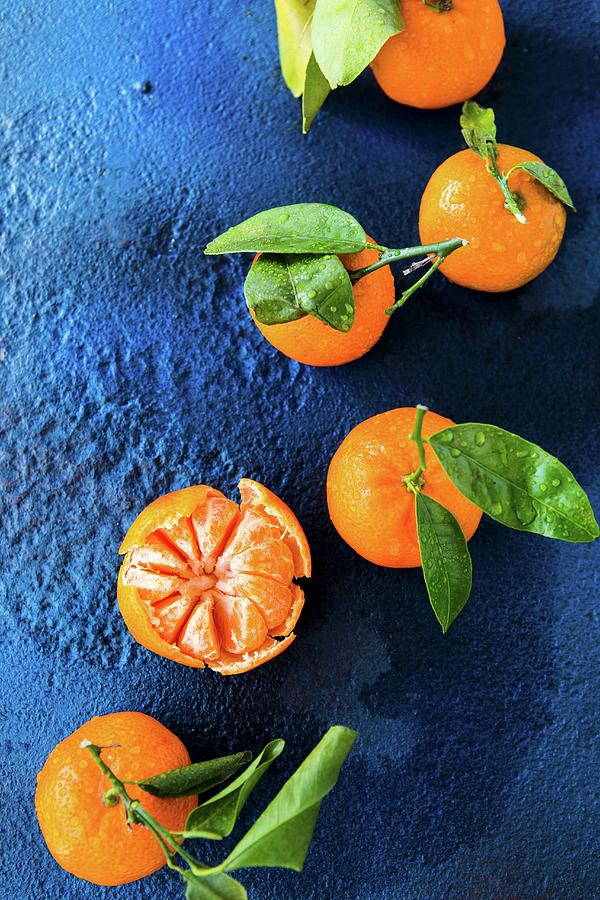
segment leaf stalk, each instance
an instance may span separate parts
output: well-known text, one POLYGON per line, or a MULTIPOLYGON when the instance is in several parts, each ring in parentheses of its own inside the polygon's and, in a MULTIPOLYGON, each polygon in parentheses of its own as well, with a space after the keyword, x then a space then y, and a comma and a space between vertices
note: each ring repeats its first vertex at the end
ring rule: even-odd
POLYGON ((415 494, 420 492, 423 487, 423 481, 422 476, 426 468, 426 462, 424 446, 424 439, 422 435, 422 428, 424 417, 429 408, 425 405, 417 404, 416 411, 415 423, 409 439, 415 441, 417 445, 419 457, 419 465, 416 470, 405 477, 404 481, 408 489, 415 494))

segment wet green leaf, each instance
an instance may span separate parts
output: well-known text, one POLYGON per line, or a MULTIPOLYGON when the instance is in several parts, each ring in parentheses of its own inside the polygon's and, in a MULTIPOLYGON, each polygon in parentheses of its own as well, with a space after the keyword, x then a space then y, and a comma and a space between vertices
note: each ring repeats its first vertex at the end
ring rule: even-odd
POLYGON ((330 87, 319 67, 313 52, 310 57, 307 67, 302 101, 303 133, 307 134, 317 114, 330 92, 330 87))
POLYGON ((349 275, 337 256, 329 255, 318 256, 308 255, 301 256, 264 254, 257 259, 247 275, 244 290, 247 303, 261 323, 269 325, 292 321, 307 315, 312 315, 337 330, 347 332, 354 322, 354 296, 349 275))
POLYGON ((322 799, 335 785, 341 768, 356 738, 356 732, 342 726, 333 726, 328 731, 234 848, 225 861, 224 867, 226 871, 253 866, 265 866, 286 867, 301 871, 307 854, 322 799))
POLYGON ((429 443, 451 480, 464 495, 497 521, 512 528, 571 542, 588 542, 598 537, 599 529, 587 496, 568 469, 558 460, 536 445, 503 429, 487 424, 469 423, 450 427, 432 436, 429 443))
POLYGON ((484 108, 473 101, 466 101, 463 105, 460 120, 461 131, 464 139, 468 146, 485 160, 490 156, 495 160, 497 153, 495 116, 492 108, 484 108))
POLYGON ((219 839, 230 834, 248 797, 260 779, 272 763, 281 753, 284 747, 284 740, 278 739, 269 743, 249 766, 232 782, 220 792, 194 809, 188 817, 183 838, 200 838, 219 839))
POLYGON ((252 755, 248 750, 238 753, 194 764, 165 772, 137 783, 144 791, 158 797, 181 797, 199 794, 221 783, 233 775, 241 765, 252 759, 252 755))
POLYGON ((295 253, 355 253, 366 247, 366 236, 364 230, 352 215, 329 204, 311 203, 301 203, 271 209, 257 214, 230 229, 210 242, 204 252, 209 255, 240 252, 295 253))
POLYGON ((371 62, 388 39, 401 31, 403 27, 398 0, 317 0, 312 25, 313 49, 320 68, 332 88, 352 82, 371 62))
POLYGON ((185 877, 187 883, 185 896, 187 900, 247 900, 247 891, 240 882, 230 876, 223 874, 217 874, 205 877, 195 876, 188 871, 185 877))
POLYGON ((513 172, 518 169, 522 169, 536 179, 549 191, 564 204, 574 210, 576 210, 565 183, 555 170, 541 162, 529 161, 518 164, 512 167, 507 174, 507 180, 513 172))
POLYGON ((432 607, 444 633, 446 632, 469 598, 472 582, 472 566, 466 540, 458 522, 452 513, 432 498, 421 493, 416 493, 416 510, 417 532, 424 578, 432 607))
POLYGON ((303 92, 308 62, 312 52, 311 23, 315 5, 315 0, 275 0, 281 70, 285 81, 294 96, 299 97, 303 92))

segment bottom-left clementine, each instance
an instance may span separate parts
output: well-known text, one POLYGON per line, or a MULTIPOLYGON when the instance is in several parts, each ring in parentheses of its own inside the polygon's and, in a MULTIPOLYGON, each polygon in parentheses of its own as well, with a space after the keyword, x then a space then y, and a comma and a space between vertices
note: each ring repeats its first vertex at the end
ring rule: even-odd
MULTIPOLYGON (((152 874, 165 864, 165 856, 154 836, 144 825, 128 825, 122 803, 108 807, 103 803, 104 794, 111 786, 89 752, 80 746, 84 740, 103 747, 102 758, 118 778, 125 782, 139 781, 168 770, 188 765, 191 760, 184 745, 172 732, 152 717, 136 712, 120 712, 93 718, 57 745, 50 754, 38 776, 35 804, 40 827, 49 850, 59 865, 77 877, 99 885, 112 886, 128 883, 152 874)), ((157 798, 129 784, 126 791, 133 799, 142 798, 144 807, 170 831, 183 831, 188 814, 198 804, 195 796, 172 799, 157 798)))

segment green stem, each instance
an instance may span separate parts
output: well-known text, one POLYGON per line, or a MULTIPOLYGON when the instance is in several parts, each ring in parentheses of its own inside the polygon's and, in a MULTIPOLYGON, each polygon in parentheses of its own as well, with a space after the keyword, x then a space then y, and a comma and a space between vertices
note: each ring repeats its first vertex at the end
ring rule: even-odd
POLYGON ((414 493, 420 492, 422 488, 422 475, 426 468, 426 463, 424 445, 424 440, 422 436, 422 429, 423 419, 429 408, 419 403, 416 408, 416 414, 414 427, 409 437, 410 440, 414 440, 417 444, 419 456, 419 465, 416 470, 405 477, 404 481, 408 489, 414 493))
POLYGON ((409 298, 424 285, 427 280, 432 276, 442 263, 445 257, 438 256, 424 275, 414 283, 411 287, 404 291, 400 297, 392 306, 385 310, 386 315, 390 315, 397 309, 404 305, 409 298))
POLYGON ((350 278, 353 283, 381 268, 392 263, 422 255, 432 254, 439 257, 443 260, 455 250, 465 245, 466 241, 461 238, 454 238, 426 245, 420 245, 398 249, 384 249, 379 259, 371 265, 349 272, 350 278))
POLYGON ((518 194, 512 192, 508 184, 508 175, 499 171, 497 165, 495 152, 487 155, 486 166, 488 172, 498 183, 505 199, 505 208, 514 215, 517 220, 522 224, 526 224, 526 218, 522 211, 523 207, 523 202, 521 198, 518 194))
POLYGON ((452 10, 453 6, 452 0, 423 0, 423 3, 427 6, 435 10, 439 13, 447 12, 452 10))

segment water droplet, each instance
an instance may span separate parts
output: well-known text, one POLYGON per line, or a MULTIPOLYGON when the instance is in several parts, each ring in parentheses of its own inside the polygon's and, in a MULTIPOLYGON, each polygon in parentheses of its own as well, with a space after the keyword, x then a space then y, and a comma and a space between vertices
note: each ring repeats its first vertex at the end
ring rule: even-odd
POLYGON ((496 503, 493 503, 491 508, 492 512, 493 515, 497 516, 501 515, 501 514, 503 510, 502 504, 498 502, 494 502, 496 503))
POLYGON ((317 295, 317 292, 314 290, 312 289, 307 292, 307 296, 311 299, 315 299, 317 295))
POLYGON ((447 444, 451 443, 453 440, 453 433, 447 431, 442 434, 439 439, 441 443, 447 444))
POLYGON ((278 223, 283 224, 288 221, 290 217, 288 213, 282 213, 278 218, 278 223))
POLYGON ((451 448, 450 451, 451 456, 456 457, 460 456, 460 450, 456 448, 451 448))
POLYGON ((484 432, 480 431, 476 434, 475 438, 475 442, 477 446, 483 446, 485 443, 486 438, 484 432))
POLYGON ((527 450, 519 450, 515 453, 518 458, 524 458, 529 456, 527 455, 529 455, 527 450))
POLYGON ((557 487, 561 485, 560 479, 556 478, 553 478, 551 482, 552 486, 557 487))
POLYGON ((544 483, 540 483, 539 486, 540 491, 542 492, 546 492, 547 488, 547 485, 544 483))

